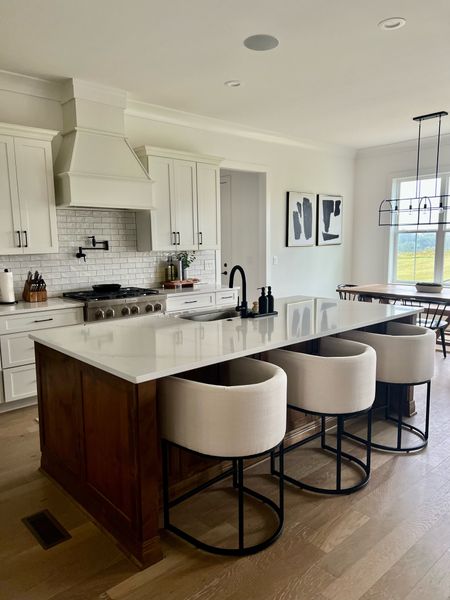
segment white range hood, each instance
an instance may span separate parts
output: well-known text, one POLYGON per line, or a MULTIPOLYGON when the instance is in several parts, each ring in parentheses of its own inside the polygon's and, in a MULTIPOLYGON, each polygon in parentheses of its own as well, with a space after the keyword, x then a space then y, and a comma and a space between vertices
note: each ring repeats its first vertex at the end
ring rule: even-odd
POLYGON ((55 163, 55 183, 57 204, 74 207, 135 209, 152 209, 152 181, 126 139, 124 133, 124 110, 126 106, 126 92, 116 89, 103 87, 80 80, 71 79, 65 83, 62 105, 63 111, 63 141, 55 163))

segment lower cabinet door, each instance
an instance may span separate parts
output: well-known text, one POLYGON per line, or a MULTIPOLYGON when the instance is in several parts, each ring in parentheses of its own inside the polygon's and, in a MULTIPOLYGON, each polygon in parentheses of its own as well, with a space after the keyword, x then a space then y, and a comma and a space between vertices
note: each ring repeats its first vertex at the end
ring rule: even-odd
POLYGON ((5 402, 10 402, 34 396, 37 394, 36 372, 35 365, 32 364, 23 366, 10 368, 3 371, 5 402))
POLYGON ((5 369, 25 365, 29 365, 35 362, 34 353, 34 342, 30 339, 28 331, 27 333, 22 333, 0 336, 0 343, 2 366, 5 369))

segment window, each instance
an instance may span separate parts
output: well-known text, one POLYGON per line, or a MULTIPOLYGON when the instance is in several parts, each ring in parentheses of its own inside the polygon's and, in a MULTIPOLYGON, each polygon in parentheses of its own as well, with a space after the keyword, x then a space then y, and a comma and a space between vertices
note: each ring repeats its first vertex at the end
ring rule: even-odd
MULTIPOLYGON (((399 226, 391 229, 390 280, 401 283, 414 283, 418 281, 430 282, 437 281, 450 286, 450 225, 440 224, 434 224, 417 226, 417 210, 402 212, 399 216, 399 226)), ((393 179, 392 198, 410 198, 445 195, 449 193, 450 174, 441 174, 437 179, 433 176, 423 177, 417 182, 415 177, 393 179)), ((418 208, 418 200, 413 200, 411 205, 414 210, 418 208)), ((432 199, 433 204, 439 207, 439 199, 432 199)))

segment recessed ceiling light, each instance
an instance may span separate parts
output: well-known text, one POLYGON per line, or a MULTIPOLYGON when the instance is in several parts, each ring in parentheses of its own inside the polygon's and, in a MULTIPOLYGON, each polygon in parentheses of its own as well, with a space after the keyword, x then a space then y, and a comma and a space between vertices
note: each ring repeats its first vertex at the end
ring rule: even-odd
POLYGON ((249 49, 257 51, 266 51, 271 50, 277 47, 279 43, 278 39, 270 35, 262 34, 258 34, 249 37, 244 40, 244 45, 249 49))
POLYGON ((230 81, 225 81, 224 84, 225 85, 232 88, 236 87, 240 87, 241 86, 241 82, 238 80, 228 80, 230 81))
POLYGON ((378 23, 378 27, 383 30, 390 31, 399 29, 406 24, 406 19, 399 17, 394 17, 392 18, 388 18, 383 20, 378 23))

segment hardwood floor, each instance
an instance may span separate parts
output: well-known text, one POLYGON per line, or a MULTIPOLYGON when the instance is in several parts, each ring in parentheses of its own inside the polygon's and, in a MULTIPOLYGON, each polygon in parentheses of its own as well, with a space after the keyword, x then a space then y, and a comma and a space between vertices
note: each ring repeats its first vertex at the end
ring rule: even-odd
MULTIPOLYGON (((197 551, 174 536, 163 533, 165 559, 140 572, 58 487, 38 471, 39 447, 35 408, 0 415, 0 599, 5 600, 167 600, 239 600, 249 598, 267 600, 450 600, 450 358, 444 361, 441 352, 436 352, 437 370, 432 389, 431 439, 428 448, 422 453, 406 456, 374 452, 372 477, 367 487, 352 496, 330 498, 304 493, 288 485, 286 491, 286 520, 283 535, 272 547, 254 556, 238 559, 218 557, 197 551), (20 518, 47 507, 72 535, 71 539, 45 552, 21 522, 20 518)), ((235 534, 233 497, 223 487, 211 490, 173 511, 173 520, 210 540, 226 540, 235 534)), ((332 458, 310 449, 302 449, 288 455, 286 462, 289 472, 323 482, 331 481, 334 474, 332 458)), ((273 523, 256 503, 249 503, 248 522, 255 531, 248 541, 256 541, 273 523)), ((268 465, 259 465, 247 472, 247 484, 275 496, 276 487, 271 478, 263 474, 268 465)), ((385 440, 393 433, 381 422, 374 428, 385 440)), ((417 391, 418 420, 422 419, 423 391, 417 391)), ((354 471, 348 468, 344 482, 354 480, 354 471)), ((357 454, 363 451, 356 446, 349 445, 357 454)))

